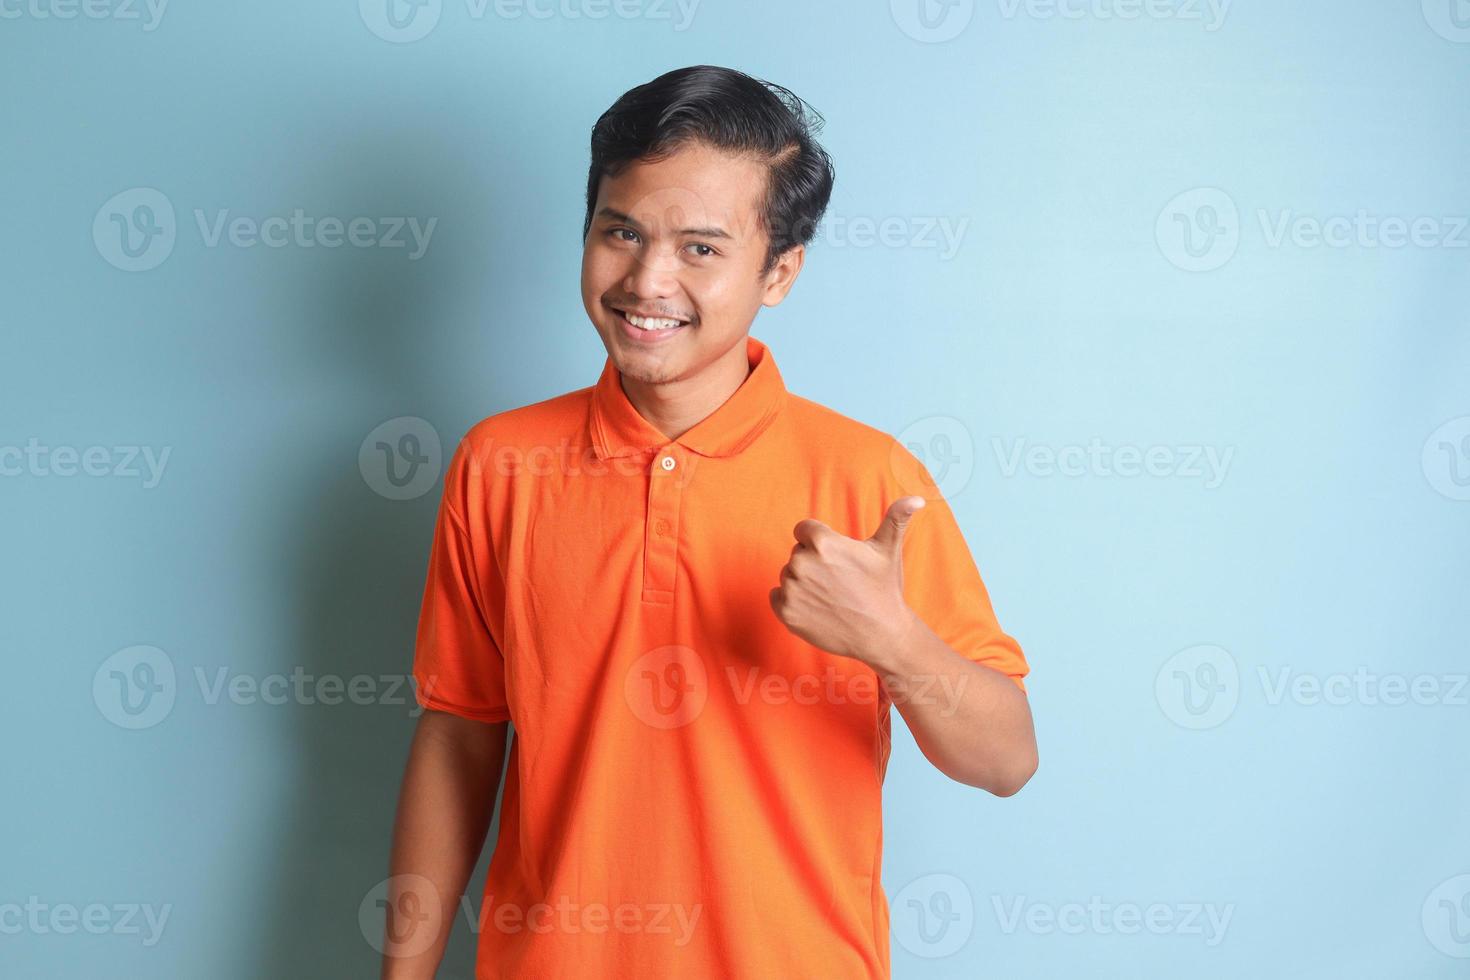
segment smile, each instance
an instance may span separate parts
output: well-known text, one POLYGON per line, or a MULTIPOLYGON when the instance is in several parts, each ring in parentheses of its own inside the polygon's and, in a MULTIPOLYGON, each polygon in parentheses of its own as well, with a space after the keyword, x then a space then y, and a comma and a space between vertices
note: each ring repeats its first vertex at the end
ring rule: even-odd
POLYGON ((620 326, 620 332, 626 340, 641 347, 660 347, 683 335, 684 329, 691 327, 691 322, 671 317, 655 317, 639 315, 612 307, 620 326))
POLYGON ((618 310, 619 315, 628 323, 640 330, 650 332, 673 329, 685 325, 686 321, 673 318, 645 317, 618 310))

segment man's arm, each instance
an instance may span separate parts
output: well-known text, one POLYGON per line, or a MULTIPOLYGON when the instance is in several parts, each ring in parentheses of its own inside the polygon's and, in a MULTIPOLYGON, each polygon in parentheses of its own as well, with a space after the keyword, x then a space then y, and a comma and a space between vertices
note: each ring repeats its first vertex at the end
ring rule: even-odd
POLYGON ((440 711, 426 710, 418 721, 400 791, 391 852, 388 902, 393 909, 406 910, 398 925, 384 937, 383 980, 432 980, 442 957, 459 900, 478 859, 494 812, 510 724, 481 722, 440 711), (417 920, 412 916, 438 909, 437 921, 417 920), (426 947, 422 930, 433 930, 434 938, 426 947), (413 892, 431 887, 436 894, 423 896, 413 892))
POLYGON ((904 626, 889 639, 878 639, 861 658, 875 670, 908 725, 925 757, 950 778, 1004 797, 1016 794, 1036 771, 1039 760, 1028 698, 1009 676, 959 655, 910 611, 904 626))
MULTIPOLYGON (((1028 698, 1008 675, 962 656, 937 635, 905 601, 903 582, 903 540, 907 526, 926 499, 913 494, 891 503, 877 532, 869 540, 850 539, 813 518, 800 521, 793 530, 797 543, 770 596, 773 612, 794 634, 829 652, 859 660, 874 670, 904 717, 926 757, 947 776, 1002 796, 1014 795, 1037 769, 1037 750, 1028 698)), ((943 582, 930 581, 927 588, 944 588, 943 582)))

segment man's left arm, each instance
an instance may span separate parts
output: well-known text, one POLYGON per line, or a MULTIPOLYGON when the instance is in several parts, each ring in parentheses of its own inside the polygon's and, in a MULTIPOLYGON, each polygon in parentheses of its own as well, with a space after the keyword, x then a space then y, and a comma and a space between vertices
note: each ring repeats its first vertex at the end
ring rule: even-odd
MULTIPOLYGON (((854 540, 813 519, 801 520, 792 531, 797 542, 770 598, 773 612, 796 635, 829 652, 859 660, 875 671, 929 761, 951 778, 1004 797, 1015 794, 1030 778, 1039 764, 1029 700, 1015 679, 996 669, 966 658, 946 643, 904 600, 902 552, 905 530, 925 504, 923 496, 908 496, 891 503, 877 532, 867 540, 854 540)), ((926 588, 942 587, 942 583, 928 582, 926 588)))
POLYGON ((1039 760, 1028 697, 1008 675, 959 655, 910 609, 889 637, 876 637, 857 656, 876 672, 926 758, 949 777, 1006 798, 1018 792, 1036 771, 1039 760))

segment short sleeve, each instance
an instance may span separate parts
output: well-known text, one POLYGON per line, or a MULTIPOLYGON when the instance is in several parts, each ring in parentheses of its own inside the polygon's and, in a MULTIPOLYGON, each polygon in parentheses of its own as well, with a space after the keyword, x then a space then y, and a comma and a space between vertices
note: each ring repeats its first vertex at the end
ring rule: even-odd
POLYGON ((465 442, 461 442, 445 471, 443 495, 439 504, 416 637, 413 666, 417 701, 424 707, 487 722, 509 721, 504 659, 494 631, 504 602, 504 586, 485 523, 477 486, 478 468, 470 465, 465 442))
POLYGON ((896 482, 887 504, 901 496, 915 494, 925 497, 925 506, 914 514, 904 534, 904 599, 926 625, 959 654, 1009 676, 1023 692, 1029 667, 1019 643, 1000 628, 987 590, 955 516, 925 466, 908 450, 895 440, 891 455, 896 482))

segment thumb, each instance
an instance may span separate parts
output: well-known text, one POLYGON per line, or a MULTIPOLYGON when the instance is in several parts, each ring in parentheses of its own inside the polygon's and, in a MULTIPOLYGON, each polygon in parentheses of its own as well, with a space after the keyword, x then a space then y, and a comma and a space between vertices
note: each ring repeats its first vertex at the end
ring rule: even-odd
POLYGON ((888 508, 884 518, 870 542, 880 549, 894 556, 901 556, 904 532, 916 512, 925 505, 925 498, 917 495, 910 495, 894 501, 888 508))

